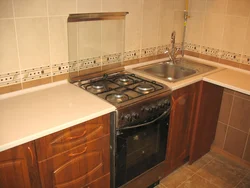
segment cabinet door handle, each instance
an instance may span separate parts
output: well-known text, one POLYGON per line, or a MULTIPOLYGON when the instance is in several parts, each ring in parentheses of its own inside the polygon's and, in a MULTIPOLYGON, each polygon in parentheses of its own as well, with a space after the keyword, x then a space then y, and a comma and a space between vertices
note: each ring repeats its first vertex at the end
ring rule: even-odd
POLYGON ((28 147, 29 152, 31 156, 32 161, 32 165, 34 165, 34 156, 32 151, 30 147, 28 147))
POLYGON ((87 145, 82 152, 76 153, 71 153, 67 156, 73 157, 79 155, 80 155, 86 152, 87 148, 87 145))
POLYGON ((66 138, 66 140, 71 140, 76 139, 82 137, 86 134, 87 131, 85 129, 82 134, 79 135, 66 138))

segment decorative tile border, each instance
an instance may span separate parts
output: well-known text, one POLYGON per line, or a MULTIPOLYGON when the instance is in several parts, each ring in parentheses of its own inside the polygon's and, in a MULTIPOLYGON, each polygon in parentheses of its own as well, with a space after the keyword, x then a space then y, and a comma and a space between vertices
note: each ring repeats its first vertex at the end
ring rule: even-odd
POLYGON ((79 70, 83 70, 91 68, 93 68, 101 66, 101 57, 99 56, 100 57, 86 58, 88 59, 79 60, 78 62, 79 66, 79 70))
POLYGON ((244 55, 242 58, 242 63, 250 65, 250 56, 244 55))
POLYGON ((52 76, 51 75, 51 68, 48 64, 48 66, 46 66, 35 68, 24 70, 21 71, 21 78, 23 82, 24 82, 40 79, 48 77, 52 76))
POLYGON ((0 87, 11 85, 21 83, 21 81, 20 72, 16 71, 17 72, 12 72, 4 74, 1 74, 0 77, 0 87))
POLYGON ((69 63, 67 62, 68 63, 53 64, 52 67, 52 75, 54 76, 64 74, 69 72, 69 63))
POLYGON ((76 61, 70 61, 69 64, 69 72, 75 72, 79 71, 79 63, 76 61))
POLYGON ((201 48, 200 45, 188 43, 185 43, 185 48, 186 50, 199 53, 201 48))
POLYGON ((131 51, 125 52, 124 55, 124 61, 134 60, 135 59, 139 59, 140 57, 140 50, 133 50, 131 51))
POLYGON ((141 56, 142 58, 156 55, 157 54, 157 50, 156 52, 157 48, 155 47, 151 47, 153 48, 146 48, 141 50, 141 56))
POLYGON ((234 53, 226 51, 220 51, 220 58, 223 59, 233 61, 239 63, 240 63, 241 59, 241 54, 234 53))
POLYGON ((102 65, 107 65, 117 63, 121 63, 122 61, 122 54, 120 53, 115 53, 117 54, 112 54, 104 55, 102 58, 102 65))
POLYGON ((220 57, 220 50, 218 49, 208 47, 204 46, 201 46, 201 54, 203 54, 215 57, 220 57))
POLYGON ((162 54, 164 54, 170 47, 170 45, 161 45, 163 46, 158 46, 157 49, 157 55, 162 54))

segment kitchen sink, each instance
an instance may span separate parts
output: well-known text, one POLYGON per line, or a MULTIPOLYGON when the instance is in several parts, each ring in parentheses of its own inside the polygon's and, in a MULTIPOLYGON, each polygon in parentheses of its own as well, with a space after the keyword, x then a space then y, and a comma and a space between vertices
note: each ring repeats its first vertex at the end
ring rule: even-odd
POLYGON ((173 64, 165 62, 164 62, 144 69, 144 72, 166 79, 170 81, 175 81, 191 75, 196 73, 196 71, 188 68, 183 67, 173 64))
POLYGON ((142 72, 146 74, 160 78, 170 82, 176 82, 190 77, 210 71, 215 69, 217 68, 209 65, 207 65, 198 63, 183 59, 181 59, 174 64, 170 61, 166 61, 141 67, 135 69, 138 71, 142 72))

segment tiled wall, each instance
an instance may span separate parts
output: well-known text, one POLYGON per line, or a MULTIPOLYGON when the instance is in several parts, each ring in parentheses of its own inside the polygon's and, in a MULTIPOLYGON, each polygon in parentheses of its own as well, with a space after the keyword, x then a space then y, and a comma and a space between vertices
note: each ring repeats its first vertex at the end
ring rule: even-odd
POLYGON ((216 136, 215 138, 214 145, 219 148, 250 163, 250 105, 250 96, 239 93, 231 90, 225 89, 224 92, 221 107, 217 128, 216 136))
POLYGON ((231 65, 240 68, 245 69, 250 71, 250 4, 250 0, 190 0, 189 11, 190 19, 188 20, 186 40, 187 44, 187 50, 201 54, 200 57, 210 59, 219 62, 219 63, 231 65))
POLYGON ((126 19, 125 44, 125 60, 130 60, 148 56, 156 55, 163 52, 165 46, 170 43, 170 35, 174 28, 177 32, 177 42, 181 42, 183 27, 183 12, 185 5, 184 0, 21 0, 0 0, 0 7, 0 93, 3 93, 34 86, 59 80, 65 78, 68 68, 68 50, 67 27, 66 19, 69 13, 97 12, 118 11, 128 11, 129 13, 126 19))

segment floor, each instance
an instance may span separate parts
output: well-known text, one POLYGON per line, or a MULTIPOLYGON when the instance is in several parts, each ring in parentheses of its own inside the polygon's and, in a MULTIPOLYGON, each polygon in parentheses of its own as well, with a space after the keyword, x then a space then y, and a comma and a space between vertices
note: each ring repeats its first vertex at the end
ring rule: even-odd
POLYGON ((244 167, 216 153, 210 152, 197 161, 191 165, 186 164, 175 171, 161 181, 159 185, 154 188, 250 188, 250 168, 244 167))

